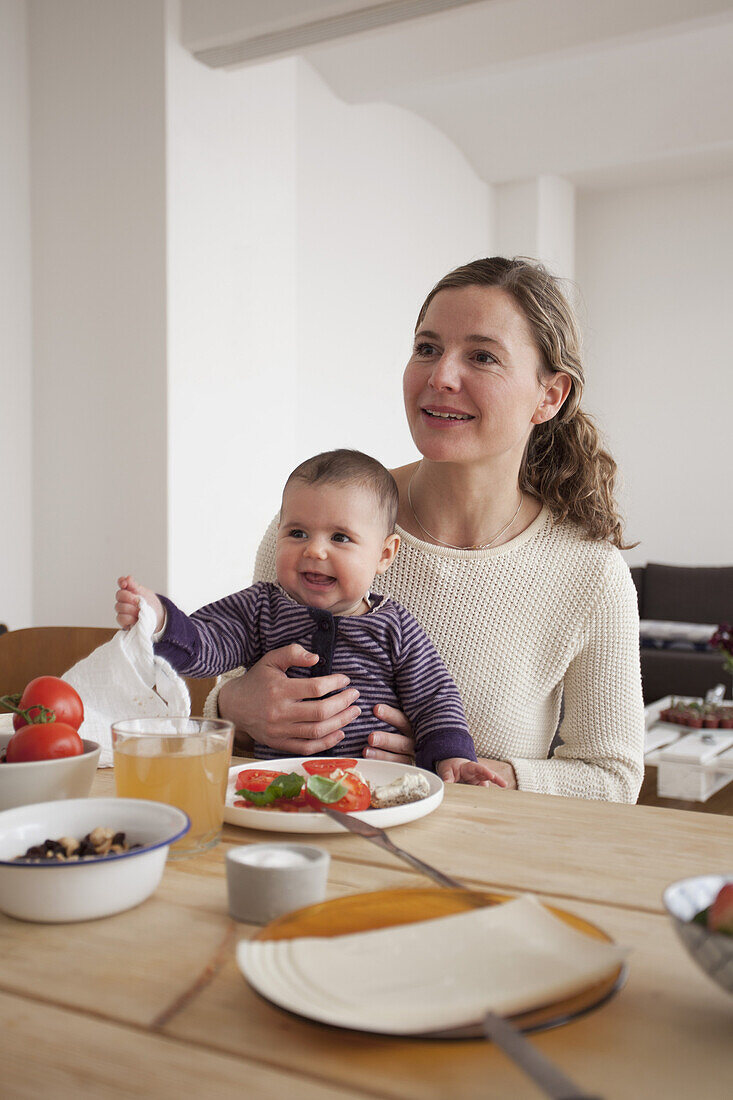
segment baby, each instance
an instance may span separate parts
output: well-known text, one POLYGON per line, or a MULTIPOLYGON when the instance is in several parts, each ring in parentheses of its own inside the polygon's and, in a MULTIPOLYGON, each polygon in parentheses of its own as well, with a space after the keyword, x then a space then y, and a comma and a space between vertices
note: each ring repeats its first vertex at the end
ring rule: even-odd
MULTIPOLYGON (((395 530, 399 491, 390 473, 378 461, 358 451, 336 450, 307 459, 290 474, 283 492, 276 551, 277 584, 261 582, 200 609, 189 617, 167 599, 136 583, 131 576, 120 578, 116 604, 117 622, 126 629, 137 621, 141 596, 156 611, 155 651, 184 676, 200 677, 217 675, 240 666, 250 667, 268 651, 296 642, 320 657, 312 669, 290 668, 290 677, 344 673, 358 690, 361 714, 345 727, 338 755, 360 754, 377 723, 371 711, 379 703, 402 709, 410 721, 416 740, 416 764, 438 773, 444 780, 478 785, 505 784, 493 771, 478 762, 457 688, 427 635, 404 607, 385 596, 369 593, 372 578, 387 571, 401 542, 395 530)), ((256 743, 255 755, 260 758, 277 757, 278 753, 256 743)))

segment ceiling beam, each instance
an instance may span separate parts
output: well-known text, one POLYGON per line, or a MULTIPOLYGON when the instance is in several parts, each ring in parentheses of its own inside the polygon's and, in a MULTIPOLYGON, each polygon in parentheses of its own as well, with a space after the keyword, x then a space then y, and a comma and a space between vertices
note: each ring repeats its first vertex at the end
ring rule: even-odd
POLYGON ((315 20, 298 23, 264 33, 240 37, 233 41, 191 51, 198 60, 212 68, 232 68, 267 59, 285 56, 310 47, 423 17, 472 5, 484 0, 390 0, 390 2, 373 5, 315 20))

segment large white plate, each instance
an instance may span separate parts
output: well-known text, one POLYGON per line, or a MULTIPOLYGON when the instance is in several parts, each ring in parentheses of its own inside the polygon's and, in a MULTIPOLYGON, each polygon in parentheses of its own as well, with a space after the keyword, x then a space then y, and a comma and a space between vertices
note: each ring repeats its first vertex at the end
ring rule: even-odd
MULTIPOLYGON (((223 819, 230 824, 259 830, 301 833, 338 833, 344 831, 338 823, 322 813, 293 813, 238 807, 234 806, 237 775, 244 770, 268 768, 274 770, 304 774, 303 763, 314 757, 277 759, 269 761, 247 761, 230 768, 223 819)), ((430 813, 440 805, 444 792, 443 782, 436 774, 407 765, 383 761, 361 759, 356 770, 373 786, 386 784, 407 772, 417 772, 425 777, 430 785, 430 794, 422 800, 397 807, 364 811, 353 816, 372 823, 381 828, 391 827, 416 820, 430 813)))
POLYGON ((384 1034, 418 1034, 443 1039, 484 1036, 481 1022, 487 1009, 510 1015, 515 1026, 527 1032, 560 1025, 604 1003, 626 980, 625 949, 617 947, 603 930, 568 911, 540 904, 537 900, 483 892, 422 887, 349 895, 280 916, 248 940, 240 941, 237 950, 238 967, 256 991, 275 1004, 308 1019, 339 1027, 384 1034))

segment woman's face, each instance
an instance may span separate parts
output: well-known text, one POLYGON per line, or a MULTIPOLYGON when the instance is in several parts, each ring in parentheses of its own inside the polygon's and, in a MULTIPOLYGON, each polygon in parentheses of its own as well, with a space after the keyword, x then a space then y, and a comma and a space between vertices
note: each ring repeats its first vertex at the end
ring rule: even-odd
POLYGON ((415 336, 413 352, 405 371, 403 385, 408 422, 415 444, 427 460, 475 463, 504 457, 512 465, 520 463, 533 424, 549 418, 544 407, 547 392, 539 379, 541 359, 526 318, 510 294, 500 288, 474 286, 440 291, 432 300, 415 336))

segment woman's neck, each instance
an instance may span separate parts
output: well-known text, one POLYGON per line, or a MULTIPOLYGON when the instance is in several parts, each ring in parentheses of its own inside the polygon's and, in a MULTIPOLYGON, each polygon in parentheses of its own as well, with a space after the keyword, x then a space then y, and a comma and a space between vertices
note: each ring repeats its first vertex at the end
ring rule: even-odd
POLYGON ((436 463, 423 461, 395 472, 400 490, 400 525, 420 539, 442 545, 464 548, 503 545, 527 528, 540 512, 541 504, 536 499, 520 492, 516 471, 509 472, 464 464, 436 463))

